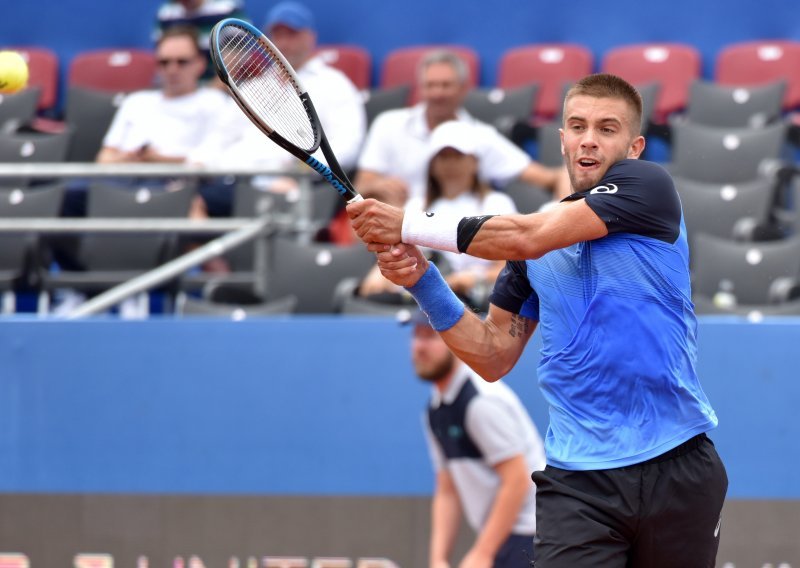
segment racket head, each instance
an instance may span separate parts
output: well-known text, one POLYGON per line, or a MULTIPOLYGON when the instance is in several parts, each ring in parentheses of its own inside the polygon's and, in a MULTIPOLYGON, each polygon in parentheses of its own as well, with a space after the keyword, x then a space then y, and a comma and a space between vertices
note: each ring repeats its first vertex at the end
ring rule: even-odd
POLYGON ((282 54, 258 28, 247 22, 234 18, 227 18, 217 23, 212 29, 210 43, 212 61, 218 75, 231 91, 235 100, 252 122, 273 139, 278 138, 309 154, 318 150, 322 136, 322 130, 310 100, 294 70, 282 54))

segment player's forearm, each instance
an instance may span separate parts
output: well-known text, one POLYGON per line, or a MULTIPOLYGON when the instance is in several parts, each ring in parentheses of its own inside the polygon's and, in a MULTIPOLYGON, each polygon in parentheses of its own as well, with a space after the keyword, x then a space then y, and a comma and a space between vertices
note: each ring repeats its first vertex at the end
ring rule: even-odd
POLYGON ((434 264, 427 262, 416 247, 402 249, 407 245, 398 245, 401 250, 412 255, 395 260, 392 252, 381 252, 378 256, 379 265, 388 272, 397 284, 405 286, 426 314, 433 329, 440 333, 450 349, 487 381, 493 382, 507 374, 519 358, 536 325, 532 320, 491 305, 487 318, 482 320, 466 309, 462 301, 452 292, 434 264), (400 277, 404 270, 412 270, 407 280, 400 277), (388 271, 389 264, 396 266, 394 270, 388 271), (407 269, 402 267, 413 262, 413 266, 407 269))
MULTIPOLYGON (((467 217, 448 215, 439 216, 412 211, 404 211, 400 220, 400 240, 405 243, 462 253, 490 260, 525 260, 538 258, 550 251, 569 246, 579 242, 597 239, 609 234, 606 225, 583 200, 560 203, 551 209, 542 213, 467 217)), ((397 213, 385 208, 381 210, 375 207, 365 215, 374 219, 363 220, 358 217, 359 212, 353 209, 354 225, 360 237, 369 242, 384 242, 388 244, 396 242, 397 213)))
MULTIPOLYGON (((465 253, 488 260, 521 260, 538 258, 550 250, 546 232, 548 212, 527 215, 515 214, 491 216, 462 217, 455 215, 438 216, 416 211, 406 210, 403 214, 400 238, 402 242, 446 251, 465 253)), ((391 235, 381 234, 375 240, 390 240, 391 235)))
POLYGON ((510 330, 501 328, 489 318, 482 320, 471 312, 466 312, 456 325, 445 331, 439 332, 451 351, 484 379, 489 382, 494 382, 505 376, 515 365, 524 347, 527 337, 513 337, 508 335, 510 330), (518 346, 510 345, 510 341, 520 341, 518 346))

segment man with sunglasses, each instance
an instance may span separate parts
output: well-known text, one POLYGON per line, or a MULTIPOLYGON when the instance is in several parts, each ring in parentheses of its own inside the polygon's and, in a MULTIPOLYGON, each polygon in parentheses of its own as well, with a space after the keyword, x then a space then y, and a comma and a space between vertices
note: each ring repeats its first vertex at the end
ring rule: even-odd
POLYGON ((196 29, 186 26, 175 26, 165 31, 159 40, 156 49, 160 89, 135 92, 126 97, 118 110, 104 139, 97 161, 103 163, 126 162, 184 162, 186 157, 205 136, 214 115, 227 98, 220 90, 201 86, 200 79, 206 67, 206 62, 199 48, 196 29))

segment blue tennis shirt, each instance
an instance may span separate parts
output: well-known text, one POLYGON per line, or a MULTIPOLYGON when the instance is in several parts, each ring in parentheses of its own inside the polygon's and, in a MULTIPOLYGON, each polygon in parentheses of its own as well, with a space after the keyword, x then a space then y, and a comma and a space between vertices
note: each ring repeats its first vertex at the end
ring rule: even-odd
POLYGON ((569 196, 569 200, 583 199, 608 226, 608 236, 550 252, 537 260, 508 262, 497 281, 490 300, 499 307, 538 321, 543 345, 538 373, 539 385, 550 408, 550 421, 545 444, 548 464, 568 470, 608 469, 639 463, 659 455, 716 426, 718 421, 699 383, 695 370, 697 325, 691 300, 686 232, 679 197, 667 172, 655 163, 626 159, 611 167, 597 187, 569 196))

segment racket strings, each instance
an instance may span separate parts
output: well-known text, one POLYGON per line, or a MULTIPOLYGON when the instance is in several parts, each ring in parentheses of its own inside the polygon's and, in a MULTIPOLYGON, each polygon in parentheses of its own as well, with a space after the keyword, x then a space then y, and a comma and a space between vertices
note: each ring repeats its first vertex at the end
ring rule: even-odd
POLYGON ((316 148, 316 138, 313 126, 305 107, 299 96, 299 89, 292 74, 277 55, 256 37, 242 29, 230 25, 220 37, 220 53, 229 77, 251 109, 266 126, 293 144, 308 151, 316 148))

